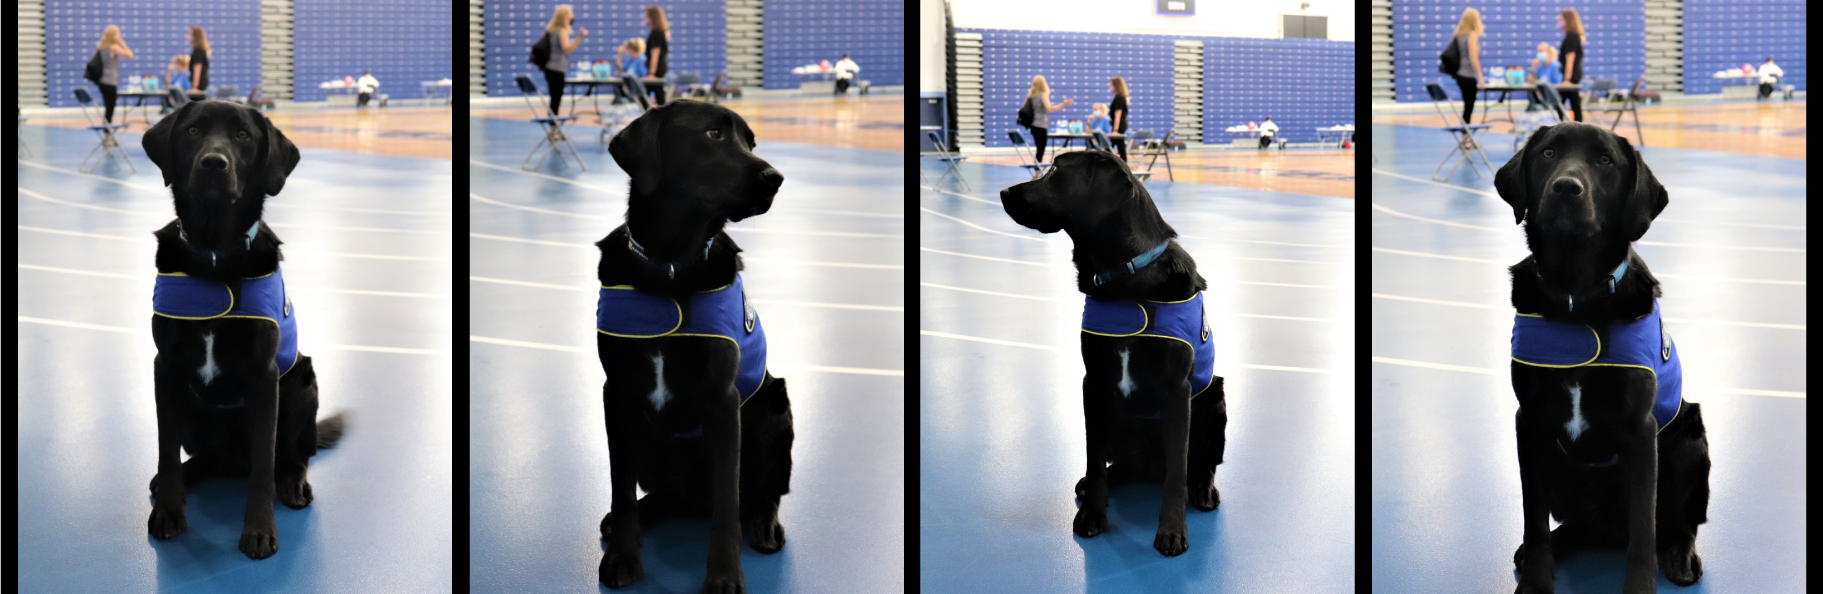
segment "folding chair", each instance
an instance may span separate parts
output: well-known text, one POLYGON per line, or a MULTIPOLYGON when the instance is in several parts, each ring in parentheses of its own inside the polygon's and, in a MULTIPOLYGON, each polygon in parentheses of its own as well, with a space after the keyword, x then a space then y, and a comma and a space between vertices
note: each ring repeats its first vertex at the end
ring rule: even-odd
POLYGON ((1617 107, 1607 107, 1591 110, 1598 112, 1611 112, 1616 113, 1616 119, 1610 127, 1611 131, 1615 130, 1621 121, 1628 112, 1632 113, 1635 121, 1636 132, 1639 136, 1637 146, 1645 146, 1643 131, 1640 125, 1637 113, 1637 96, 1646 80, 1642 77, 1637 79, 1631 89, 1625 96, 1621 105, 1617 107))
MULTIPOLYGON (((1107 134, 1099 130, 1095 130, 1091 132, 1089 142, 1089 150, 1097 150, 1110 153, 1114 152, 1113 148, 1113 144, 1107 134)), ((1132 170, 1130 167, 1130 172, 1144 182, 1149 179, 1151 171, 1147 170, 1132 170)))
POLYGON ((700 82, 700 75, 696 73, 678 73, 672 82, 673 88, 673 92, 671 96, 680 98, 693 97, 697 96, 697 92, 704 90, 700 82))
POLYGON ((251 91, 247 100, 247 104, 254 107, 259 110, 264 111, 268 109, 275 109, 275 105, 272 100, 261 95, 262 86, 256 85, 251 91))
POLYGON ((25 158, 33 158, 29 148, 30 147, 23 142, 22 138, 18 137, 18 133, 22 127, 27 118, 18 117, 18 121, 20 128, 16 129, 16 139, 21 152, 25 158))
POLYGON ((73 92, 89 125, 87 129, 98 134, 99 141, 96 147, 90 150, 78 169, 84 173, 92 173, 97 169, 104 159, 115 158, 127 163, 133 172, 137 172, 129 157, 119 145, 115 131, 127 129, 127 124, 115 124, 104 121, 97 123, 99 114, 91 114, 91 108, 100 111, 99 106, 94 106, 92 97, 85 88, 75 87, 73 92), (103 154, 102 158, 96 159, 95 166, 88 166, 89 161, 100 150, 103 154))
POLYGON ((1134 144, 1134 156, 1151 156, 1147 169, 1148 174, 1153 170, 1158 159, 1162 156, 1167 164, 1167 170, 1168 180, 1174 181, 1174 174, 1169 157, 1169 151, 1174 140, 1175 130, 1168 130, 1163 140, 1153 140, 1151 130, 1134 130, 1130 137, 1134 144))
POLYGON ((1471 171, 1475 176, 1480 177, 1472 158, 1478 154, 1490 175, 1495 172, 1478 142, 1478 137, 1491 127, 1486 124, 1474 124, 1461 120, 1460 113, 1438 83, 1432 82, 1425 85, 1427 91, 1445 124, 1440 129, 1450 133, 1456 145, 1440 164, 1432 179, 1441 182, 1450 179, 1464 160, 1471 164, 1471 171), (1448 165, 1455 162, 1447 175, 1439 175, 1444 165, 1448 165), (1460 125, 1452 125, 1453 116, 1460 125), (1444 105, 1449 105, 1449 111, 1444 111, 1444 105))
POLYGON ((1009 129, 1007 132, 1010 140, 1021 160, 1020 167, 1031 171, 1033 179, 1038 179, 1052 164, 1033 161, 1033 156, 1029 154, 1028 147, 1018 129, 1009 129))
POLYGON ((621 84, 614 88, 615 98, 602 117, 600 139, 605 145, 611 132, 616 132, 651 108, 650 100, 640 79, 631 74, 621 74, 621 84))
POLYGON ((953 176, 962 186, 965 191, 973 191, 967 185, 958 168, 958 164, 967 158, 946 149, 940 137, 933 131, 927 131, 926 134, 936 151, 938 160, 944 162, 948 167, 944 174, 938 178, 937 182, 932 187, 940 187, 946 178, 953 176))
POLYGON ((565 162, 560 145, 568 145, 580 168, 586 171, 586 166, 565 133, 565 126, 576 120, 576 116, 546 115, 548 109, 544 104, 532 102, 532 97, 537 96, 542 97, 528 75, 517 75, 515 81, 534 116, 530 121, 539 125, 545 134, 544 138, 531 152, 522 166, 524 170, 532 171, 540 169, 551 153, 556 153, 560 159, 560 163, 565 162), (528 166, 532 156, 547 148, 536 166, 528 166))
POLYGON ((1532 134, 1543 127, 1560 123, 1568 119, 1561 96, 1555 87, 1549 83, 1541 82, 1536 84, 1534 90, 1540 98, 1537 107, 1529 105, 1526 111, 1516 118, 1514 124, 1514 149, 1516 153, 1521 150, 1532 134))

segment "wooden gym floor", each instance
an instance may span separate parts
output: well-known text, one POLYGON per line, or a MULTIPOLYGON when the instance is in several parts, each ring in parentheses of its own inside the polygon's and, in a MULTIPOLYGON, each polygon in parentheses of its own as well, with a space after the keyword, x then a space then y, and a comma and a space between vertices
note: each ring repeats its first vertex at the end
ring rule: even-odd
MULTIPOLYGON (((276 110, 266 112, 267 117, 299 148, 313 148, 382 155, 442 159, 451 159, 452 110, 442 107, 420 108, 389 107, 385 109, 276 110)), ((123 105, 116 109, 115 122, 128 124, 127 133, 142 133, 149 129, 147 108, 123 105)), ((91 124, 88 119, 76 116, 62 117, 29 117, 26 125, 81 129, 91 124)), ((155 116, 157 107, 148 109, 155 116)))
MULTIPOLYGON (((726 101, 720 103, 742 115, 761 143, 773 141, 887 151, 903 151, 905 141, 903 95, 873 95, 866 97, 791 98, 726 101)), ((596 127, 594 116, 587 115, 594 98, 565 97, 562 108, 566 114, 572 113, 572 106, 581 102, 584 115, 577 126, 585 131, 573 134, 571 138, 579 142, 591 138, 596 127)), ((473 108, 469 112, 474 117, 525 121, 533 112, 525 105, 473 108)))
MULTIPOLYGON (((1738 102, 1641 106, 1638 111, 1639 131, 1635 128, 1633 116, 1627 115, 1614 130, 1637 145, 1643 130, 1646 147, 1686 148, 1750 155, 1799 159, 1806 159, 1806 103, 1801 100, 1787 101, 1772 100, 1764 102, 1738 102)), ((1374 123, 1436 128, 1442 125, 1442 117, 1434 111, 1406 114, 1375 114, 1374 123)), ((1512 134, 1513 127, 1510 121, 1501 121, 1507 114, 1507 105, 1490 102, 1488 114, 1493 118, 1490 134, 1512 134)), ((1593 112, 1585 105, 1584 122, 1608 127, 1614 124, 1615 115, 1593 112)), ((1483 103, 1477 102, 1475 120, 1483 124, 1483 103)), ((1516 112, 1524 108, 1524 98, 1511 107, 1516 112)))

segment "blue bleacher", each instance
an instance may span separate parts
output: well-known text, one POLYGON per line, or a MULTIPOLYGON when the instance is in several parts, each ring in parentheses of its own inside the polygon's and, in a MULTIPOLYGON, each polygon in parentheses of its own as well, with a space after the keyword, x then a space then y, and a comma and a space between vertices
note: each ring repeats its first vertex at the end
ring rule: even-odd
POLYGON ((1684 5, 1684 50, 1685 94, 1714 94, 1722 92, 1720 87, 1746 84, 1738 79, 1725 81, 1711 78, 1717 70, 1738 69, 1745 63, 1758 69, 1770 55, 1786 74, 1780 85, 1794 85, 1798 91, 1806 91, 1806 5, 1797 0, 1685 0, 1684 5))
MULTIPOLYGON (((318 88, 319 83, 348 76, 357 78, 368 69, 381 84, 379 91, 395 98, 422 97, 421 82, 452 77, 452 4, 439 0, 390 0, 381 3, 368 0, 311 0, 294 5, 294 58, 293 99, 300 101, 323 101, 328 91, 318 88)), ((243 96, 251 90, 251 84, 243 83, 238 86, 243 96)))
MULTIPOLYGON (((491 96, 515 96, 520 94, 512 77, 522 74, 532 76, 542 89, 542 77, 537 66, 528 62, 531 46, 537 42, 557 3, 525 0, 494 0, 485 3, 487 36, 486 59, 487 94, 491 96)), ((664 9, 671 28, 669 68, 670 73, 691 72, 701 74, 706 85, 726 67, 726 3, 719 0, 685 0, 659 3, 664 9)), ((648 30, 642 26, 643 8, 656 3, 648 0, 567 0, 574 8, 577 28, 588 27, 591 35, 571 57, 571 63, 581 60, 612 60, 617 47, 629 37, 647 38, 648 30)))
POLYGON ((827 60, 833 64, 845 53, 850 54, 861 70, 858 76, 876 86, 903 86, 905 57, 903 29, 904 9, 901 0, 766 0, 763 12, 763 64, 764 86, 768 89, 798 88, 801 77, 790 74, 792 68, 827 60))
POLYGON ((235 85, 244 94, 260 81, 260 5, 258 0, 175 0, 167 2, 136 2, 62 1, 45 3, 46 67, 49 106, 70 107, 78 105, 69 89, 79 86, 96 88, 81 76, 106 26, 117 25, 138 58, 121 61, 120 75, 123 86, 130 75, 163 76, 172 56, 189 54, 191 50, 186 40, 189 25, 203 26, 211 43, 210 86, 235 85))
POLYGON ((1316 141, 1315 127, 1354 123, 1354 51, 1352 43, 1321 40, 1195 37, 1175 35, 1118 34, 972 29, 958 31, 982 34, 986 146, 1011 147, 1004 130, 1016 128, 1016 113, 1026 96, 1034 74, 1047 77, 1053 103, 1073 97, 1078 103, 1050 115, 1054 119, 1085 119, 1093 104, 1110 102, 1109 79, 1119 75, 1127 80, 1130 93, 1131 129, 1149 129, 1159 138, 1174 127, 1174 41, 1199 40, 1205 43, 1204 82, 1204 142, 1227 143, 1231 136, 1220 129, 1273 116, 1284 138, 1295 143, 1316 141))
MULTIPOLYGON (((1540 42, 1559 48, 1564 37, 1554 24, 1562 8, 1575 8, 1583 19, 1587 40, 1583 83, 1588 83, 1596 78, 1615 79, 1623 89, 1645 73, 1645 9, 1643 0, 1612 0, 1580 1, 1565 5, 1542 3, 1531 0, 1404 0, 1393 5, 1393 29, 1395 64, 1395 100, 1405 102, 1430 102, 1423 85, 1443 79, 1445 92, 1459 100, 1458 88, 1445 74, 1438 71, 1439 55, 1446 47, 1464 9, 1473 7, 1481 11, 1485 32, 1480 41, 1483 73, 1492 66, 1526 67, 1540 42)), ((1691 20, 1686 3, 1686 37, 1691 20)))

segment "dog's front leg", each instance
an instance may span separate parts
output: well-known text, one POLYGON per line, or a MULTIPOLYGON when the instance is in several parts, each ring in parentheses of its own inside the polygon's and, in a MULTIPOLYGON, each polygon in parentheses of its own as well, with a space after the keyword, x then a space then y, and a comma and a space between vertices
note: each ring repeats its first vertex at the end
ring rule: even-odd
POLYGON ((155 391, 158 425, 158 447, 159 465, 153 488, 155 498, 153 510, 148 521, 149 533, 160 540, 172 538, 188 530, 184 509, 186 489, 180 454, 184 409, 178 402, 177 394, 186 388, 168 368, 172 363, 168 355, 159 355, 154 357, 155 391))
POLYGON ((251 383, 255 388, 247 397, 250 466, 248 502, 245 511, 243 532, 239 548, 249 558, 257 560, 271 557, 278 549, 273 505, 276 495, 274 477, 275 452, 279 394, 277 365, 269 359, 251 383))
POLYGON ((702 590, 704 594, 740 594, 745 591, 739 556, 740 532, 739 519, 739 468, 740 450, 739 395, 730 381, 728 386, 711 400, 705 429, 710 448, 712 493, 711 530, 707 576, 702 590))
POLYGON ((1183 379, 1170 389, 1163 402, 1163 431, 1165 462, 1165 479, 1162 505, 1159 518, 1160 524, 1155 537, 1155 549, 1167 556, 1178 556, 1188 549, 1185 507, 1187 503, 1186 478, 1188 440, 1190 420, 1190 395, 1188 381, 1183 379))
POLYGON ((640 418, 638 411, 622 403, 632 397, 626 394, 613 395, 608 385, 604 384, 604 404, 611 468, 611 529, 608 533, 609 546, 598 569, 598 580, 604 585, 615 588, 631 585, 643 577, 643 566, 640 559, 641 535, 636 487, 642 444, 632 425, 640 418))
POLYGON ((1541 426, 1529 426, 1523 405, 1516 418, 1518 453, 1521 478, 1524 534, 1523 539, 1524 556, 1518 590, 1518 594, 1548 594, 1554 591, 1555 570, 1550 530, 1548 502, 1550 485, 1545 457, 1550 453, 1545 449, 1552 447, 1549 429, 1541 426))
POLYGON ((1628 525, 1627 568, 1623 591, 1627 594, 1650 594, 1656 591, 1657 570, 1655 525, 1658 465, 1655 421, 1649 412, 1627 429, 1622 441, 1621 461, 1626 471, 1628 488, 1628 525))
POLYGON ((1097 536, 1108 529, 1106 510, 1108 503, 1108 495, 1106 453, 1113 428, 1109 408, 1105 406, 1104 392, 1096 388, 1090 376, 1084 376, 1083 399, 1086 427, 1087 462, 1085 476, 1081 481, 1078 491, 1081 506, 1073 521, 1073 530, 1076 535, 1086 538, 1097 536))

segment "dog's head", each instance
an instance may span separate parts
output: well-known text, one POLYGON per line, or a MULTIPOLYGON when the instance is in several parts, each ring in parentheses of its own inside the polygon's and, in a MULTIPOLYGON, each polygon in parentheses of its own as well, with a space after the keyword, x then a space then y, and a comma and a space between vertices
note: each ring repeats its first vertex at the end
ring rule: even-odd
POLYGON ((1045 233, 1068 229, 1085 230, 1133 200, 1150 201, 1149 194, 1121 160, 1109 153, 1098 151, 1083 151, 1060 154, 1056 157, 1052 167, 1040 178, 1009 187, 1001 191, 1002 207, 1013 220, 1023 226, 1045 233))
POLYGON ((149 158, 160 168, 166 185, 172 187, 178 215, 190 240, 203 247, 219 248, 232 243, 260 218, 264 197, 278 194, 301 158, 298 149, 265 116, 253 108, 220 101, 199 101, 189 103, 160 121, 143 135, 142 145, 149 158))
POLYGON ((1598 126, 1568 122, 1539 129, 1519 152, 1496 173, 1495 186, 1500 196, 1512 206, 1516 223, 1524 223, 1528 245, 1543 268, 1555 268, 1567 275, 1560 278, 1595 279, 1602 271, 1593 270, 1593 261, 1615 262, 1615 254, 1625 255, 1627 244, 1639 239, 1668 202, 1667 192, 1628 140, 1598 126))
POLYGON ((701 215, 735 221, 767 212, 783 179, 782 174, 752 151, 756 146, 755 135, 741 116, 720 105, 680 99, 646 112, 623 129, 610 141, 609 152, 617 164, 631 177, 632 192, 628 209, 673 212, 680 207, 701 215))

